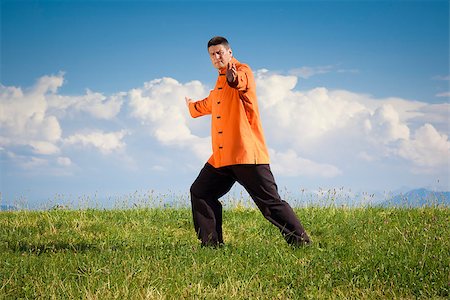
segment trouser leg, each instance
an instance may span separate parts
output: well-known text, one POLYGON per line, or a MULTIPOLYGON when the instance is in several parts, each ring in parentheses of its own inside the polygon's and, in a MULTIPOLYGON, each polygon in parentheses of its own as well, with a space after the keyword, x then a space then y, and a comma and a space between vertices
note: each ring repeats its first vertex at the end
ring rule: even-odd
POLYGON ((227 193, 231 188, 235 181, 225 170, 217 169, 207 163, 200 172, 190 189, 192 210, 194 226, 197 236, 201 241, 203 245, 216 245, 223 242, 222 227, 222 206, 218 199, 227 193))
POLYGON ((310 243, 310 240, 300 221, 291 207, 288 203, 281 199, 272 173, 269 165, 236 165, 231 167, 237 180, 248 192, 262 213, 264 217, 277 227, 278 227, 287 242, 292 245, 301 245, 310 243))

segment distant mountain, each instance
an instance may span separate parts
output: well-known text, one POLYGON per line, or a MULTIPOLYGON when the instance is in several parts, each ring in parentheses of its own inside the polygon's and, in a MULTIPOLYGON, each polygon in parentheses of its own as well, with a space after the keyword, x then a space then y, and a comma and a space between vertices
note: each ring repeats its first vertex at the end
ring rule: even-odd
POLYGON ((5 204, 1 204, 0 207, 0 211, 13 211, 17 210, 17 207, 10 205, 5 204))
POLYGON ((414 207, 431 206, 435 205, 444 206, 450 207, 450 192, 435 192, 422 188, 420 189, 416 189, 403 193, 397 195, 387 200, 380 203, 379 206, 388 207, 414 207))

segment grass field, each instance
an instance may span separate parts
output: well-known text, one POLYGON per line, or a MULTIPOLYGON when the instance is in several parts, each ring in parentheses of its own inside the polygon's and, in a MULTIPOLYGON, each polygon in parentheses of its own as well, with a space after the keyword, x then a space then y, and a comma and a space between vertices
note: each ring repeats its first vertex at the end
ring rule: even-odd
POLYGON ((97 209, 0 212, 0 299, 288 299, 449 299, 450 279, 450 213, 448 208, 435 207, 415 209, 309 207, 295 210, 313 239, 312 246, 296 249, 290 249, 276 229, 263 218, 258 211, 250 208, 237 208, 224 210, 224 234, 226 245, 218 249, 201 248, 194 235, 190 209, 151 208, 104 210, 97 209))

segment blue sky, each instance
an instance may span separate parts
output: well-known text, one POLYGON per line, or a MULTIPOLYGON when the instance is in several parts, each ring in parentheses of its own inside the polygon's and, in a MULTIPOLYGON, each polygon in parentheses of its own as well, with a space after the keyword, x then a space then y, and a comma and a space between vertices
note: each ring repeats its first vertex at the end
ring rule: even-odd
POLYGON ((4 202, 24 201, 33 207, 59 197, 76 199, 81 195, 93 195, 102 199, 152 190, 186 193, 209 154, 209 118, 191 120, 184 106, 184 95, 199 99, 206 96, 217 79, 206 50, 206 43, 214 34, 228 37, 237 59, 250 65, 255 73, 263 123, 272 160, 272 167, 279 187, 291 190, 342 187, 364 191, 390 191, 402 188, 426 187, 438 190, 449 190, 449 2, 444 1, 165 1, 7 1, 1 0, 1 108, 0 115, 1 191, 4 202))

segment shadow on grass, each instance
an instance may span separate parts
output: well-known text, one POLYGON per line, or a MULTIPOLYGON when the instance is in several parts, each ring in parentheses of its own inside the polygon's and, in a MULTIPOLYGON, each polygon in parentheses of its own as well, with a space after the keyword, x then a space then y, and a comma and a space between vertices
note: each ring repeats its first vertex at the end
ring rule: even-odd
POLYGON ((164 250, 171 251, 186 251, 186 249, 196 250, 196 248, 200 248, 200 245, 189 243, 182 241, 160 244, 162 243, 141 244, 137 244, 125 242, 107 243, 102 244, 98 243, 94 243, 82 242, 72 243, 61 241, 51 241, 43 243, 33 243, 21 241, 16 243, 6 242, 5 250, 13 252, 24 253, 39 255, 47 253, 70 252, 76 253, 95 252, 133 251, 146 252, 149 254, 164 250))
POLYGON ((82 242, 76 243, 70 243, 66 242, 54 241, 55 242, 39 243, 20 242, 14 243, 8 243, 6 248, 14 252, 27 253, 37 254, 61 252, 68 251, 77 252, 98 251, 102 250, 95 244, 82 242))

